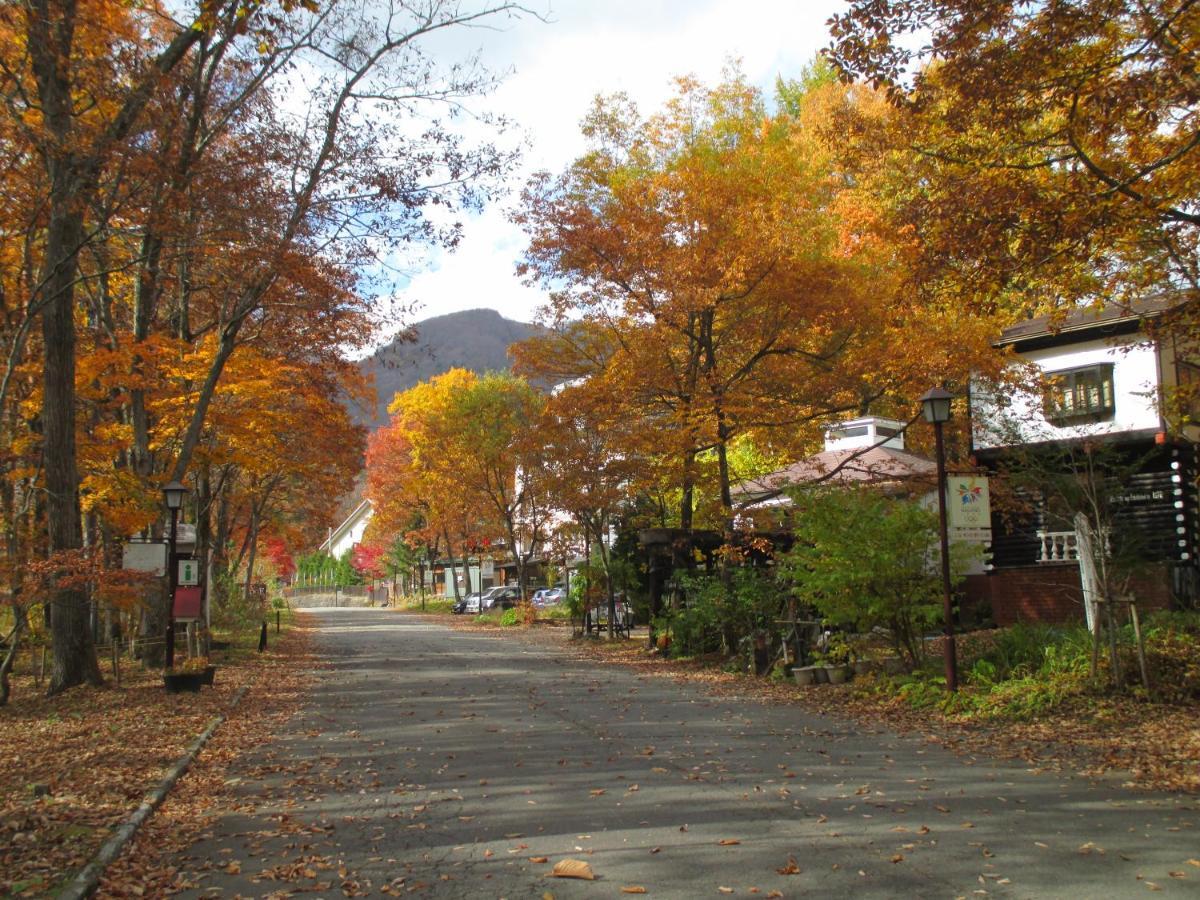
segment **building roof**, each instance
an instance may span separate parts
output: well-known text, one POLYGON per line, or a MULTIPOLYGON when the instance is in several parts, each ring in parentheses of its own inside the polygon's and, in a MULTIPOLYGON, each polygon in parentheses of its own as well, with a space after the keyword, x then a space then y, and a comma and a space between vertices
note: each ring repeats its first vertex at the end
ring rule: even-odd
POLYGON ((1110 301, 1101 308, 1094 306, 1075 310, 1070 312, 1047 315, 1019 322, 1004 329, 996 343, 997 347, 1009 346, 1039 339, 1094 330, 1112 333, 1124 330, 1134 330, 1142 320, 1154 318, 1188 301, 1177 293, 1153 298, 1128 302, 1110 301))
POLYGON ((925 478, 936 474, 936 464, 928 458, 902 450, 881 446, 875 446, 864 449, 828 450, 792 464, 768 475, 741 483, 732 490, 743 506, 769 502, 777 498, 787 486, 809 484, 825 481, 835 484, 876 484, 925 478))
POLYGON ((369 516, 374 510, 370 500, 363 498, 337 528, 331 529, 326 539, 320 546, 321 551, 330 552, 333 545, 348 531, 365 516, 369 516))

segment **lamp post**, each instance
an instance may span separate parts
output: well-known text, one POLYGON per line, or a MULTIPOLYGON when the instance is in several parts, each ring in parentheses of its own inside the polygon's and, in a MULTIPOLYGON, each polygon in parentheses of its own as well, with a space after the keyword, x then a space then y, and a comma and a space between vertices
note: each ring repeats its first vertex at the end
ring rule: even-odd
POLYGON ((174 607, 178 576, 178 566, 176 556, 178 514, 187 490, 186 486, 177 481, 172 481, 162 488, 166 505, 170 512, 171 519, 168 561, 168 613, 166 635, 166 669, 172 669, 174 661, 174 644, 175 638, 174 615, 174 607))
POLYGON ((944 623, 944 642, 943 646, 946 684, 948 691, 957 691, 957 665, 952 606, 946 497, 946 477, 943 426, 951 417, 951 404, 953 396, 942 388, 934 387, 921 397, 924 418, 934 426, 936 442, 937 488, 939 514, 944 623))

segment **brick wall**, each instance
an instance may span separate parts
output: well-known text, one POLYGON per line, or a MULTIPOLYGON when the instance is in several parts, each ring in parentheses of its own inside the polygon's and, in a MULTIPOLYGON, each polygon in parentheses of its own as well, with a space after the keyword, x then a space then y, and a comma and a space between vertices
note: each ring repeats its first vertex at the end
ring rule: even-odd
MULTIPOLYGON (((1042 564, 1030 566, 999 569, 985 576, 973 576, 966 585, 967 599, 979 605, 989 601, 995 625, 1004 627, 1018 622, 1055 624, 1062 623, 1081 623, 1085 620, 1078 566, 1074 564, 1042 564)), ((1131 581, 1130 590, 1137 599, 1139 612, 1168 608, 1170 604, 1170 584, 1166 565, 1158 564, 1152 566, 1131 581)))

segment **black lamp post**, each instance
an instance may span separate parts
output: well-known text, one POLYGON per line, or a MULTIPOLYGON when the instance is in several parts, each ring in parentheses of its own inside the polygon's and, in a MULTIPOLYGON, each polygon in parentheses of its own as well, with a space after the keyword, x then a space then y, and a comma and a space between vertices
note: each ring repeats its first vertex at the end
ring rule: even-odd
POLYGON ((953 395, 941 388, 935 386, 921 397, 924 418, 934 426, 936 441, 937 487, 939 513, 944 622, 944 658, 946 685, 949 691, 957 691, 957 666, 952 604, 946 498, 946 477, 943 426, 950 418, 953 395))
POLYGON ((168 562, 168 613, 166 635, 166 668, 172 669, 174 661, 174 645, 175 641, 174 608, 178 576, 178 565, 176 555, 178 514, 187 491, 186 486, 177 481, 172 481, 163 487, 162 491, 171 517, 168 562))

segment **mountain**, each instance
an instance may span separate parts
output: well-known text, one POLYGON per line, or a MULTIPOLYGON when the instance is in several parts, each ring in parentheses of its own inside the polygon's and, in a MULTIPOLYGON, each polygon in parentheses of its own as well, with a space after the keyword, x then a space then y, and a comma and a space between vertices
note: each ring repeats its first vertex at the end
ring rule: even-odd
POLYGON ((375 410, 352 409, 356 420, 373 428, 386 423, 388 406, 395 394, 458 366, 480 373, 508 369, 511 365, 508 347, 540 332, 539 326, 507 319, 492 309, 474 309, 430 318, 415 324, 411 330, 412 339, 399 338, 358 363, 360 368, 374 378, 377 400, 375 410))

